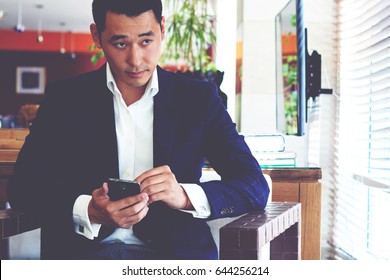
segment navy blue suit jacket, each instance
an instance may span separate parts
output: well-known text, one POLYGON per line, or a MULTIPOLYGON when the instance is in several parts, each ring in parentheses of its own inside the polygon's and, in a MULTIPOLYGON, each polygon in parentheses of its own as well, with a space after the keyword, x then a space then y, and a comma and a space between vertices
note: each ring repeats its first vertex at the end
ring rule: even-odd
MULTIPOLYGON (((113 105, 113 95, 106 87, 105 66, 98 70, 75 77, 48 84, 45 97, 16 163, 15 170, 8 187, 11 206, 34 214, 41 219, 41 251, 43 259, 76 259, 95 248, 106 230, 101 230, 102 236, 91 241, 75 233, 72 220, 73 203, 80 194, 90 194, 109 177, 118 177, 118 154, 113 105)), ((158 68, 159 92, 154 98, 154 124, 153 139, 154 166, 169 165, 179 183, 197 183, 203 188, 211 206, 211 219, 239 215, 252 210, 264 208, 269 194, 269 189, 260 168, 243 139, 237 132, 235 126, 218 96, 215 84, 189 79, 158 68), (221 176, 221 181, 199 182, 205 157, 221 176)), ((161 251, 166 259, 217 259, 216 248, 206 221, 178 210, 174 210, 159 202, 151 205, 147 217, 133 228, 137 236, 161 251)))

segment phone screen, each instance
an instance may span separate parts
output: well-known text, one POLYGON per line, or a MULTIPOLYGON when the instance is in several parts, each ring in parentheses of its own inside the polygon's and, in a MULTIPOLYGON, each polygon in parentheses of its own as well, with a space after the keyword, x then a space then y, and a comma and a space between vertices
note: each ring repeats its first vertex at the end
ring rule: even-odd
POLYGON ((140 192, 140 186, 138 182, 127 180, 113 178, 109 178, 107 181, 109 190, 108 195, 111 198, 109 199, 115 201, 129 196, 133 196, 139 194, 140 192))

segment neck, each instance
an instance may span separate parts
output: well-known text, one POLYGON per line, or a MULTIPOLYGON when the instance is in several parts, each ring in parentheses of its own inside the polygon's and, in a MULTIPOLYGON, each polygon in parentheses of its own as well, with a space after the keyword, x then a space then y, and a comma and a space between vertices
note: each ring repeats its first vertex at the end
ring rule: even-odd
POLYGON ((118 87, 127 106, 129 106, 134 103, 141 99, 145 91, 146 87, 146 85, 141 87, 137 87, 135 88, 126 86, 124 87, 120 87, 118 84, 118 87))

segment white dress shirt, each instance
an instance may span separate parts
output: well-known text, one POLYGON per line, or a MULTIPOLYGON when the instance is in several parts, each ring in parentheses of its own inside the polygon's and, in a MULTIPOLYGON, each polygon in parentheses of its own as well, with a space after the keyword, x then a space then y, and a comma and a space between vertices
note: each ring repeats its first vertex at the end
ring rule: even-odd
MULTIPOLYGON (((151 78, 147 85, 145 92, 141 99, 129 106, 127 106, 116 84, 108 63, 106 68, 107 86, 113 94, 116 132, 117 138, 119 169, 120 178, 129 180, 133 179, 142 173, 153 168, 153 115, 154 97, 159 91, 157 68, 155 69, 151 78)), ((91 223, 88 214, 88 205, 91 199, 91 195, 80 195, 75 202, 73 210, 73 219, 75 232, 91 240, 98 235, 101 225, 91 223)), ((197 218, 208 218, 211 214, 209 202, 202 188, 196 184, 181 184, 188 196, 195 210, 194 211, 182 210, 190 213, 197 218)), ((129 244, 144 244, 133 233, 132 227, 127 229, 119 228, 101 242, 113 242, 120 241, 129 244)))

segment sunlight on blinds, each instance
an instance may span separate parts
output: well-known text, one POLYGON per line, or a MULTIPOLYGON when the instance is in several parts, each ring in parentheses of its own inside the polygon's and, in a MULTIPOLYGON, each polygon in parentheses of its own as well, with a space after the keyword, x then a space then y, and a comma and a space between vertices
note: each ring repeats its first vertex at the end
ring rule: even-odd
POLYGON ((338 5, 339 74, 337 128, 335 142, 334 166, 332 172, 334 179, 333 185, 329 194, 330 208, 329 223, 329 243, 335 247, 358 259, 390 259, 390 242, 388 235, 390 228, 390 220, 387 215, 390 211, 390 15, 390 0, 339 0, 338 5))

